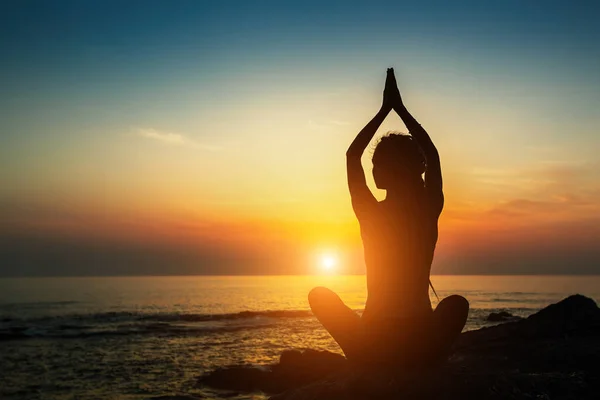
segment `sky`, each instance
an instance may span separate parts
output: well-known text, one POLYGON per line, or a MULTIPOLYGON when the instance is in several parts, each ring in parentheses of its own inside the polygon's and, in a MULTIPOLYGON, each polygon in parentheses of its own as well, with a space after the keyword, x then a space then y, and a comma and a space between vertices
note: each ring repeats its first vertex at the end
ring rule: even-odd
MULTIPOLYGON (((0 276, 62 275, 309 274, 318 272, 317 259, 324 253, 339 259, 339 274, 364 272, 359 230, 351 209, 345 175, 345 150, 358 132, 379 109, 386 68, 394 67, 405 104, 433 138, 441 156, 446 204, 439 223, 440 237, 433 266, 433 274, 600 274, 600 134, 600 26, 597 22, 600 4, 593 1, 420 1, 366 2, 324 1, 9 1, 0 3, 0 276)), ((379 132, 406 130, 398 116, 389 116, 379 132)), ((386 195, 373 187, 369 153, 362 158, 371 188, 380 200, 386 195)))

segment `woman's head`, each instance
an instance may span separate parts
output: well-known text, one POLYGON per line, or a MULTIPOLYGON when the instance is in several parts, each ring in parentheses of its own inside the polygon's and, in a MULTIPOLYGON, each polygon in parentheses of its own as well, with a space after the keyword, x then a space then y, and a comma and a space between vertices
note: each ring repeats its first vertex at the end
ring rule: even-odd
POLYGON ((383 189, 388 189, 394 186, 402 185, 403 182, 411 181, 421 177, 425 170, 426 165, 425 160, 420 148, 412 136, 396 133, 390 133, 380 139, 373 154, 373 173, 375 182, 378 188, 383 189))

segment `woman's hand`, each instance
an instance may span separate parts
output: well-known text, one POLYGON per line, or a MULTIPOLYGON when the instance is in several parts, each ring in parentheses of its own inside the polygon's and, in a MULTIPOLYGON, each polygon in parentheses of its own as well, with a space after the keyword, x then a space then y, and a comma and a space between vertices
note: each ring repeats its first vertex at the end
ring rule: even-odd
POLYGON ((382 108, 388 111, 394 108, 398 107, 402 105, 402 100, 398 89, 394 72, 393 68, 388 68, 383 96, 383 101, 382 108))

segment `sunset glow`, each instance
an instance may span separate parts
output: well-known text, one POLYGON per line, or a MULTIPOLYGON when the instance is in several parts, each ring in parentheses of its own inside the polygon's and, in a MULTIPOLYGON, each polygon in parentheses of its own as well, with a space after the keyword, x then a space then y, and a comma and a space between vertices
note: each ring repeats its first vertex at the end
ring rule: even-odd
MULTIPOLYGON (((364 3, 353 8, 317 3, 300 7, 282 2, 251 8, 200 2, 178 7, 162 1, 151 7, 111 8, 100 1, 66 14, 51 2, 44 9, 31 7, 31 14, 15 14, 2 39, 2 55, 11 62, 1 65, 0 133, 0 238, 4 241, 2 265, 19 265, 5 274, 188 274, 311 274, 315 267, 346 273, 364 273, 360 233, 350 202, 345 173, 345 152, 354 137, 380 106, 386 67, 394 66, 402 96, 413 114, 429 133, 440 153, 446 203, 441 217, 433 273, 534 273, 538 271, 593 272, 599 263, 600 213, 600 164, 597 160, 600 92, 596 13, 559 5, 541 24, 536 8, 502 13, 496 6, 425 7, 419 3, 392 2, 383 8, 364 3), (322 243, 335 243, 343 263, 306 261, 322 243), (26 34, 19 18, 37 28, 26 34), (567 23, 578 20, 577 30, 567 23), (265 25, 267 15, 277 15, 265 25)), ((407 131, 394 114, 385 121, 370 147, 388 130, 407 131)), ((374 187, 369 151, 362 159, 369 185, 379 200, 386 194, 374 187)))
POLYGON ((336 272, 337 266, 338 268, 338 263, 339 261, 336 255, 332 254, 323 254, 320 258, 320 265, 322 272, 331 274, 336 272))
POLYGON ((0 393, 0 400, 21 398, 267 400, 382 398, 518 398, 598 397, 594 382, 600 285, 600 1, 379 0, 370 1, 29 0, 0 3, 0 343, 0 393))

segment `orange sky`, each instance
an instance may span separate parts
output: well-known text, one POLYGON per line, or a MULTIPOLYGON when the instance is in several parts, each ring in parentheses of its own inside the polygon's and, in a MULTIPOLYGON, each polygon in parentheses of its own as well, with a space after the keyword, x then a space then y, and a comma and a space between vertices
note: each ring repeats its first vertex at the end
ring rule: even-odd
MULTIPOLYGON (((10 25, 0 48, 11 62, 0 66, 0 86, 7 88, 0 97, 0 264, 7 265, 0 275, 26 274, 312 273, 312 255, 328 248, 339 252, 341 273, 362 272, 360 239, 347 192, 344 154, 352 139, 379 108, 386 67, 394 66, 406 105, 434 139, 441 156, 446 204, 440 222, 440 238, 433 271, 442 273, 599 273, 600 165, 597 161, 600 89, 596 23, 583 10, 549 10, 540 20, 538 10, 469 8, 419 10, 420 4, 403 4, 400 11, 414 16, 403 24, 395 24, 388 9, 368 12, 324 6, 299 10, 282 6, 250 17, 239 10, 210 10, 199 4, 188 10, 170 10, 174 17, 166 23, 158 10, 120 9, 124 19, 116 21, 107 8, 75 17, 51 6, 35 24, 26 25, 37 11, 19 14, 22 24, 10 25), (26 35, 18 26, 35 26, 26 35), (580 19, 576 31, 567 23, 580 19)), ((379 131, 406 130, 397 116, 390 116, 379 131)), ((362 160, 371 185, 369 153, 362 160)))

